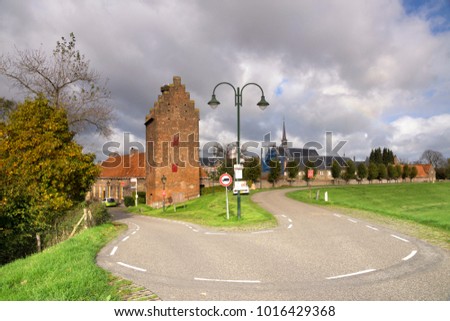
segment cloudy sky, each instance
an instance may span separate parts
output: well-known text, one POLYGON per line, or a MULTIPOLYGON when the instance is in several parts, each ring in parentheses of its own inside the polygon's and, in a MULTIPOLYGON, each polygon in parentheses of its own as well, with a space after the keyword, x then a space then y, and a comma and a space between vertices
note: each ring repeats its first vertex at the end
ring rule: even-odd
MULTIPOLYGON (((130 133, 130 140, 143 143, 145 136, 144 120, 164 84, 171 83, 174 75, 180 76, 200 112, 200 139, 203 144, 208 141, 230 142, 236 140, 236 112, 231 88, 222 86, 215 92, 222 103, 218 109, 212 111, 207 104, 215 85, 222 81, 230 82, 239 88, 251 81, 260 84, 270 105, 264 112, 256 106, 261 92, 255 87, 247 86, 243 92, 244 102, 241 112, 241 141, 262 141, 264 135, 270 132, 273 141, 280 142, 283 117, 286 123, 287 137, 296 148, 314 140, 324 146, 318 153, 325 154, 325 132, 333 132, 333 147, 340 141, 348 141, 339 153, 363 160, 374 147, 390 147, 402 160, 416 161, 426 149, 438 150, 450 158, 450 0, 376 0, 372 1, 350 0, 152 0, 70 0, 50 1, 0 0, 0 53, 13 54, 16 49, 41 49, 51 54, 57 40, 74 32, 78 48, 91 61, 91 66, 108 79, 112 96, 111 103, 115 108, 118 119, 112 139, 123 144, 124 133, 130 133)), ((87 150, 100 154, 105 138, 93 136, 79 138, 87 150)), ((0 77, 0 96, 12 99, 19 97, 6 79, 0 77)))

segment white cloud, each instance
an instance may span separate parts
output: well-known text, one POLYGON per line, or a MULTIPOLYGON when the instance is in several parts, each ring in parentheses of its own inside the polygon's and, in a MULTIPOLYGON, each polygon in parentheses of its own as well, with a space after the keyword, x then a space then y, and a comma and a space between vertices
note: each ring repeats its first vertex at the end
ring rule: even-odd
POLYGON ((426 149, 438 150, 445 155, 450 155, 450 114, 443 114, 425 118, 414 118, 410 116, 404 116, 392 122, 390 125, 389 141, 393 149, 398 153, 402 155, 412 155, 416 156, 416 160, 426 149))

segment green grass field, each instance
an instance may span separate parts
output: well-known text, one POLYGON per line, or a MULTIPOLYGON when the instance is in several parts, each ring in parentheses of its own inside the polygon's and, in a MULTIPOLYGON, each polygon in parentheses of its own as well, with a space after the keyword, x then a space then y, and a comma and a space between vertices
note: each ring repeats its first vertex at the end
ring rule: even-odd
POLYGON ((241 219, 237 220, 237 206, 236 197, 232 193, 228 192, 230 219, 227 221, 226 212, 226 206, 225 189, 221 191, 206 195, 196 199, 186 202, 184 207, 177 206, 176 213, 172 206, 167 207, 165 212, 161 209, 154 209, 144 205, 140 205, 136 208, 132 207, 127 208, 130 212, 157 217, 183 221, 206 226, 218 228, 248 230, 253 230, 273 227, 277 225, 276 219, 268 212, 255 203, 250 199, 250 195, 241 195, 241 219))
POLYGON ((433 184, 423 183, 404 183, 400 184, 350 185, 332 188, 319 188, 321 195, 320 200, 316 202, 315 197, 317 188, 313 188, 311 192, 312 198, 311 200, 309 190, 305 190, 293 192, 288 195, 293 198, 304 202, 313 203, 324 205, 332 205, 368 211, 388 216, 399 218, 442 229, 450 232, 450 183, 437 183, 433 184), (324 192, 328 191, 329 202, 324 202, 324 192))
POLYGON ((96 265, 95 258, 98 251, 108 242, 124 230, 126 226, 116 226, 109 223, 86 230, 72 238, 39 253, 26 258, 17 260, 0 268, 0 301, 12 300, 17 301, 42 301, 46 300, 57 301, 86 301, 109 300, 120 300, 119 290, 110 274, 96 265))
POLYGON ((374 184, 370 185, 348 185, 333 187, 324 187, 312 188, 311 192, 307 189, 288 193, 289 197, 303 202, 347 210, 353 215, 375 220, 396 228, 402 231, 444 247, 450 250, 450 182, 445 182, 431 184, 427 183, 374 184), (316 190, 320 190, 320 200, 315 200, 316 190), (328 191, 329 202, 324 201, 324 192, 328 191))

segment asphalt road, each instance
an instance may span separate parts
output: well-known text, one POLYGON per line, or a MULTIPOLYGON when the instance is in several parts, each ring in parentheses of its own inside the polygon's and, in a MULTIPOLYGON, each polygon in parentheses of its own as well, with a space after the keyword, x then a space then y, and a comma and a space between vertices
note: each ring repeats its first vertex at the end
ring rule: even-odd
POLYGON ((125 233, 102 249, 97 258, 98 265, 153 291, 163 300, 450 300, 450 256, 449 252, 384 227, 375 225, 329 210, 304 204, 285 197, 286 189, 254 194, 253 199, 276 216, 279 223, 278 228, 255 232, 225 232, 213 230, 187 223, 127 214, 121 208, 113 209, 115 219, 128 225, 129 229, 125 233))

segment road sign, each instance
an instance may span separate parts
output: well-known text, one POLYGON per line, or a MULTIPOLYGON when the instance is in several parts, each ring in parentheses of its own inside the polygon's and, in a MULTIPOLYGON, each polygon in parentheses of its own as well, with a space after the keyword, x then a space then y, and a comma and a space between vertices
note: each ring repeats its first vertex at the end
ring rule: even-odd
POLYGON ((231 185, 233 181, 232 176, 227 173, 225 173, 221 175, 219 179, 219 183, 223 186, 227 188, 225 188, 226 196, 226 202, 227 216, 228 221, 229 219, 229 210, 228 193, 228 189, 227 187, 231 185))
POLYGON ((242 179, 243 175, 242 177, 243 165, 239 164, 235 164, 234 167, 235 180, 236 179, 242 179))
POLYGON ((225 173, 221 175, 219 179, 219 182, 222 186, 227 187, 231 185, 233 180, 232 179, 231 175, 227 174, 229 173, 225 173))

